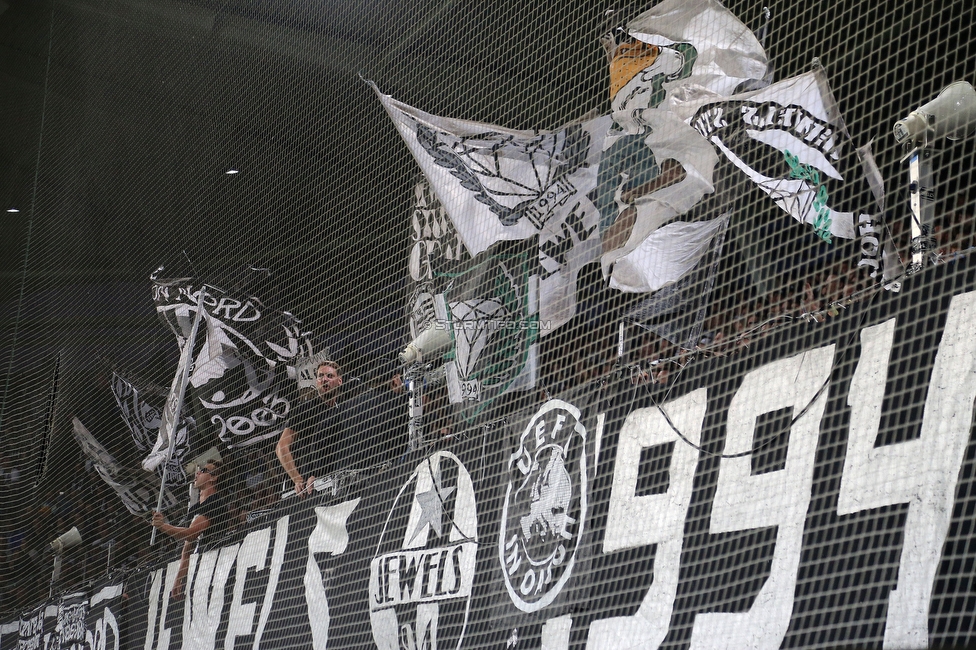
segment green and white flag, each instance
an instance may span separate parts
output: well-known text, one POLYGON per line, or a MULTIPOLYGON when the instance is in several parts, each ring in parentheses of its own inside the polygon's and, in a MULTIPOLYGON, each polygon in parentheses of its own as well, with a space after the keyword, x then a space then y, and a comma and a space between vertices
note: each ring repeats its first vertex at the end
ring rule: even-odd
POLYGON ((610 93, 614 122, 632 135, 642 130, 641 115, 646 110, 659 108, 667 110, 672 100, 732 95, 742 83, 763 80, 769 68, 765 51, 753 32, 717 0, 665 0, 634 18, 622 29, 603 38, 610 65, 610 93))
POLYGON ((736 95, 719 100, 678 103, 672 108, 787 213, 801 223, 809 224, 818 236, 829 243, 834 236, 852 240, 857 235, 858 224, 872 220, 870 194, 856 189, 865 179, 853 151, 846 128, 822 68, 779 82, 757 91, 736 95))
POLYGON ((696 262, 702 251, 708 248, 720 225, 703 223, 690 213, 715 191, 715 169, 719 159, 714 146, 671 110, 673 104, 704 99, 722 99, 744 84, 760 82, 768 72, 766 53, 753 32, 717 0, 664 0, 602 39, 607 52, 613 125, 603 142, 597 185, 590 197, 599 212, 603 271, 612 288, 631 293, 655 292, 679 280, 696 262))
POLYGON ((512 391, 533 389, 536 383, 538 343, 544 325, 539 317, 537 264, 534 239, 523 242, 501 242, 476 257, 443 293, 434 297, 435 319, 432 326, 449 330, 453 345, 443 359, 449 399, 458 406, 464 419, 470 421, 489 408, 494 400, 512 391))
MULTIPOLYGON (((609 116, 571 124, 553 131, 519 131, 493 125, 431 115, 380 93, 374 84, 374 90, 413 155, 469 254, 480 255, 498 242, 537 239, 536 255, 539 267, 539 318, 551 325, 546 334, 574 316, 576 279, 582 266, 599 258, 600 248, 597 212, 588 195, 594 189, 603 140, 610 126, 609 116)), ((418 256, 417 274, 425 273, 418 256)))

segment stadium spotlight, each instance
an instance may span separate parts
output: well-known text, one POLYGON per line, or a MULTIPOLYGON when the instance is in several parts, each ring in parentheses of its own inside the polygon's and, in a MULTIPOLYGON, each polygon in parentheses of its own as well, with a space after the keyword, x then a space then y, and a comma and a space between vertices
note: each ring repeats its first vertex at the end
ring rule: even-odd
POLYGON ((428 379, 424 365, 425 359, 434 357, 436 353, 445 349, 453 343, 450 332, 432 322, 398 354, 398 362, 404 367, 403 380, 408 398, 408 443, 411 450, 422 448, 423 444, 423 392, 428 379))
POLYGON ((932 185, 931 170, 932 149, 928 146, 943 137, 953 141, 958 140, 970 134, 976 126, 976 91, 967 81, 957 81, 944 88, 936 98, 924 104, 893 125, 893 134, 897 143, 910 150, 903 160, 909 160, 910 186, 910 205, 913 217, 911 246, 912 262, 907 271, 908 276, 921 271, 926 260, 933 261, 936 245, 933 236, 935 190, 932 185))
POLYGON ((442 349, 449 347, 452 343, 451 334, 446 328, 437 328, 432 326, 426 329, 405 347, 398 357, 401 364, 408 365, 417 362, 423 362, 425 356, 429 357, 442 349))
POLYGON ((80 533, 76 527, 72 527, 70 530, 64 533, 50 543, 50 545, 55 554, 61 555, 67 549, 81 544, 82 540, 80 533))
POLYGON ((53 595, 57 583, 60 577, 60 573, 62 565, 62 559, 64 551, 68 549, 81 544, 82 540, 81 535, 76 526, 72 528, 55 539, 50 543, 50 547, 55 556, 50 588, 49 597, 53 595))
POLYGON ((941 91, 936 98, 913 111, 905 118, 896 122, 892 129, 897 143, 901 144, 909 140, 910 146, 919 147, 942 137, 952 140, 957 140, 969 134, 976 125, 976 91, 968 82, 960 81, 951 84, 941 91))

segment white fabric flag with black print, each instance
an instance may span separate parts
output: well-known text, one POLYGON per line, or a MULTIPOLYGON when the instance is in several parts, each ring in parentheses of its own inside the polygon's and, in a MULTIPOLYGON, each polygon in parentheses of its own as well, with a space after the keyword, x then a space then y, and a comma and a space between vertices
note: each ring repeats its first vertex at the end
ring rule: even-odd
POLYGON ((767 59, 761 44, 751 30, 716 0, 665 0, 604 37, 603 43, 608 55, 612 126, 603 144, 596 187, 591 197, 600 214, 603 271, 612 288, 637 293, 655 291, 679 279, 693 264, 676 263, 676 249, 684 249, 691 233, 714 233, 719 226, 701 224, 688 213, 715 191, 713 176, 719 159, 714 146, 670 110, 673 102, 702 98, 722 98, 746 83, 760 83, 767 73, 767 59))
POLYGON ((646 131, 636 136, 614 134, 608 137, 599 173, 600 184, 595 192, 595 202, 602 207, 600 226, 603 250, 601 261, 605 277, 610 278, 610 287, 626 292, 653 291, 680 278, 681 265, 668 267, 658 256, 669 256, 675 242, 657 231, 667 224, 668 232, 684 232, 703 228, 688 222, 683 228, 672 224, 684 222, 685 216, 708 195, 714 192, 713 172, 718 159, 711 145, 680 119, 665 111, 647 111, 646 116, 646 131), (672 270, 665 275, 665 267, 672 270))
MULTIPOLYGON (((77 418, 72 419, 74 437, 85 456, 101 479, 115 491, 129 512, 138 516, 144 516, 156 509, 156 504, 160 489, 160 480, 157 475, 147 473, 140 468, 127 467, 117 461, 77 418)), ((167 488, 163 494, 162 510, 166 510, 179 506, 178 501, 167 488)))
MULTIPOLYGON (((138 386, 129 379, 113 370, 112 381, 112 391, 121 413, 122 418, 131 432, 133 441, 138 451, 144 453, 152 449, 160 438, 160 428, 163 423, 163 406, 168 394, 162 388, 154 386, 138 386)), ((195 421, 184 411, 176 428, 176 436, 172 457, 166 465, 160 464, 155 468, 161 473, 164 467, 167 474, 167 483, 181 485, 187 481, 183 467, 189 448, 195 425, 195 421)))
POLYGON ((874 203, 851 145, 849 136, 823 70, 819 69, 775 83, 763 89, 718 100, 676 103, 672 109, 686 121, 797 222, 809 224, 820 238, 829 244, 834 236, 849 239, 856 238, 858 223, 870 221, 874 203))
POLYGON ((469 255, 478 255, 500 241, 524 240, 538 235, 540 319, 549 325, 545 335, 569 320, 574 315, 576 279, 581 266, 599 259, 600 249, 597 211, 588 195, 594 189, 603 140, 611 123, 608 117, 570 124, 553 131, 517 131, 494 125, 430 115, 381 93, 373 87, 454 226, 469 255))

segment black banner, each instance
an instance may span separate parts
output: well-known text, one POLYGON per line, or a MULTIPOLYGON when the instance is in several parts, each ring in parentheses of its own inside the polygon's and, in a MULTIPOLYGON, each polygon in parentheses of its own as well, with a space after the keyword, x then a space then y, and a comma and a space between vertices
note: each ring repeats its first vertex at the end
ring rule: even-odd
POLYGON ((84 646, 85 650, 119 650, 122 646, 122 626, 125 622, 124 602, 125 598, 125 588, 121 582, 109 581, 94 588, 89 601, 86 614, 86 633, 84 646))
POLYGON ((18 649, 23 650, 59 650, 58 638, 55 630, 58 620, 59 605, 55 603, 42 605, 29 612, 22 615, 19 628, 19 638, 18 649))
MULTIPOLYGON (((389 468, 362 478, 343 494, 289 499, 247 530, 193 555, 182 594, 174 595, 177 561, 128 576, 125 614, 88 601, 89 646, 153 650, 296 647, 420 650, 436 648, 801 647, 822 644, 824 629, 835 630, 832 643, 903 648, 969 642, 969 631, 940 625, 941 612, 968 606, 976 587, 958 578, 961 565, 976 561, 968 541, 976 455, 971 433, 976 392, 976 292, 971 268, 936 268, 921 276, 927 290, 878 295, 822 325, 800 321, 768 333, 734 357, 701 359, 678 371, 667 386, 633 382, 625 371, 549 398, 528 397, 505 417, 445 446, 411 453, 389 468)), ((44 637, 54 630, 41 608, 21 622, 21 648, 62 647, 44 637)))
POLYGON ((0 624, 0 650, 17 650, 19 642, 20 624, 20 620, 18 619, 0 624))

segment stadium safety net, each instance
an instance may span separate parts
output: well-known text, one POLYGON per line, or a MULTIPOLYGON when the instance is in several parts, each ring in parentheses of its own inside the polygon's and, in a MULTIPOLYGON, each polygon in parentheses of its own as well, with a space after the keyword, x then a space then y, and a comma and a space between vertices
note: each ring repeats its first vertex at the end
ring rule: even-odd
POLYGON ((966 647, 976 642, 976 444, 972 429, 976 390, 976 91, 976 11, 970 0, 866 0, 577 2, 540 0, 0 0, 0 650, 143 650, 278 648, 476 649, 966 647))

